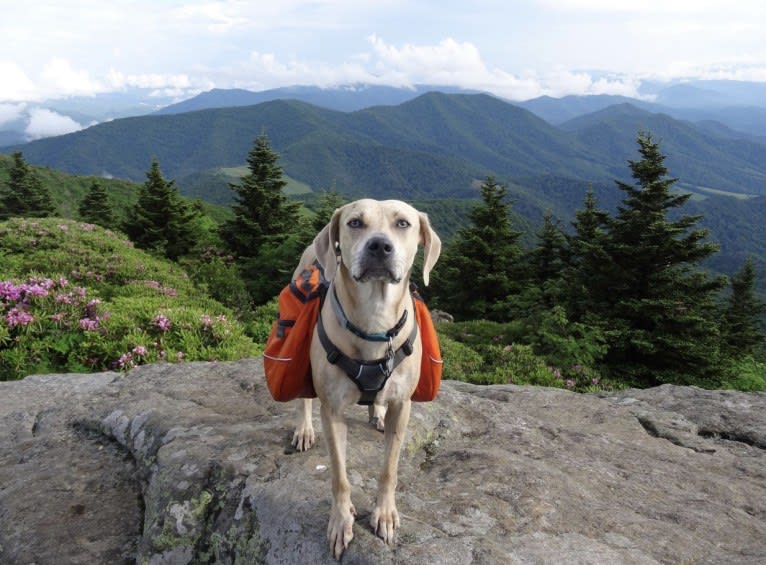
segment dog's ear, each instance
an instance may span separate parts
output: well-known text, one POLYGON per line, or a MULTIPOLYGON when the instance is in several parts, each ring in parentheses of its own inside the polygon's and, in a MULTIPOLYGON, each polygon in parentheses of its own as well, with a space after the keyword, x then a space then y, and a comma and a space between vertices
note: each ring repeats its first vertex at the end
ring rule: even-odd
POLYGON ((325 279, 332 280, 336 271, 339 254, 338 244, 339 240, 339 231, 340 209, 336 209, 330 221, 316 236, 313 243, 317 258, 324 269, 325 279))
POLYGON ((440 256, 441 248, 441 240, 431 227, 427 214, 420 212, 420 242, 424 249, 423 274, 423 282, 428 287, 430 272, 440 256))

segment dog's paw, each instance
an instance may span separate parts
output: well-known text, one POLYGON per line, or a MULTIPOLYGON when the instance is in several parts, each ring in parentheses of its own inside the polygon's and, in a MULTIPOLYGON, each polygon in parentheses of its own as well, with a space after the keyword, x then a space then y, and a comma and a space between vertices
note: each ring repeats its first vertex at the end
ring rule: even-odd
POLYGON ((384 419, 382 419, 377 416, 374 416, 370 418, 369 423, 375 427, 377 431, 384 432, 385 430, 385 426, 384 419))
POLYGON ((330 550, 336 560, 339 560, 345 550, 353 538, 353 531, 354 517, 356 513, 354 506, 349 504, 348 508, 341 508, 334 506, 332 508, 327 532, 330 550))
POLYGON ((400 525, 400 521, 398 512, 394 503, 391 501, 383 504, 377 504, 371 513, 370 523, 374 533, 388 544, 392 543, 394 539, 395 531, 400 525))
POLYGON ((316 442, 315 433, 312 424, 300 426, 295 430, 291 443, 292 445, 298 451, 305 451, 313 447, 316 442))
POLYGON ((368 410, 369 416, 369 423, 375 427, 378 431, 383 432, 385 431, 385 420, 387 409, 384 405, 375 404, 370 406, 368 410))

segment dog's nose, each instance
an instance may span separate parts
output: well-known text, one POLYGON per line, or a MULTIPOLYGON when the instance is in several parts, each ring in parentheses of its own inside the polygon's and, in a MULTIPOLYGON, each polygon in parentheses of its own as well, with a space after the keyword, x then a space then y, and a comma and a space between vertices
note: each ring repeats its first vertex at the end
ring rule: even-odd
POLYGON ((393 253, 394 249, 393 243, 386 236, 376 236, 369 239, 366 245, 366 251, 372 256, 380 259, 384 259, 393 253))

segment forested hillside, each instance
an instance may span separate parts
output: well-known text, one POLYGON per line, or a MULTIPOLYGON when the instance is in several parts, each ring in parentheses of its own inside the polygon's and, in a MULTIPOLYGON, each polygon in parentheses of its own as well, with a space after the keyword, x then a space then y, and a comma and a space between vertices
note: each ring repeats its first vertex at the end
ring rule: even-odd
POLYGON ((685 184, 747 194, 766 194, 766 146, 750 140, 714 137, 710 130, 631 107, 621 107, 570 122, 566 129, 554 127, 526 110, 487 95, 455 95, 428 93, 398 106, 377 107, 348 113, 328 110, 297 101, 278 100, 252 106, 204 110, 165 116, 148 116, 117 120, 64 136, 40 140, 8 150, 21 150, 30 162, 81 174, 110 175, 139 181, 147 163, 154 155, 163 165, 169 177, 179 179, 213 169, 241 166, 243 154, 261 130, 266 132, 282 158, 286 174, 318 191, 333 186, 345 194, 426 198, 475 195, 470 182, 492 173, 507 182, 551 175, 587 182, 611 182, 619 168, 631 155, 632 140, 639 128, 658 132, 670 157, 670 169, 682 173, 685 184))
MULTIPOLYGON (((429 214, 445 241, 443 256, 432 274, 432 288, 422 290, 433 305, 452 313, 458 321, 440 328, 448 377, 482 383, 505 382, 540 384, 587 391, 659 384, 664 382, 758 390, 766 389, 763 373, 764 334, 758 317, 765 305, 756 295, 757 264, 739 250, 736 232, 725 231, 731 254, 723 262, 732 272, 730 281, 707 271, 718 255, 718 246, 702 228, 703 215, 689 215, 691 194, 676 190, 677 179, 668 176, 664 156, 650 134, 638 135, 640 160, 628 160, 628 169, 637 186, 621 181, 612 186, 576 184, 566 177, 545 176, 545 192, 498 182, 491 174, 470 186, 482 199, 421 200, 414 203, 429 214), (584 196, 569 214, 571 226, 545 211, 538 217, 546 195, 571 195, 575 189, 584 196)), ((6 222, 0 224, 0 378, 17 378, 34 371, 120 368, 157 360, 217 359, 253 354, 265 338, 276 308, 275 299, 307 244, 345 198, 336 190, 302 196, 303 203, 285 195, 289 183, 267 135, 261 133, 244 159, 248 163, 231 186, 233 206, 216 220, 204 208, 181 198, 174 179, 166 179, 157 159, 152 160, 142 185, 105 184, 95 177, 78 179, 27 164, 20 152, 14 153, 0 179, 0 202, 6 222), (85 222, 67 222, 58 184, 66 185, 71 202, 81 193, 76 214, 85 222), (130 244, 117 233, 94 226, 103 222, 130 235, 130 244), (207 304, 225 313, 214 316, 191 306, 207 304), (126 190, 112 214, 111 191, 126 190), (173 282, 159 274, 165 268, 173 272, 173 282)), ((743 209, 720 206, 708 221, 723 231, 727 214, 742 214, 743 209)), ((713 196, 693 204, 698 207, 720 198, 746 206, 762 199, 737 200, 730 196, 713 196)))

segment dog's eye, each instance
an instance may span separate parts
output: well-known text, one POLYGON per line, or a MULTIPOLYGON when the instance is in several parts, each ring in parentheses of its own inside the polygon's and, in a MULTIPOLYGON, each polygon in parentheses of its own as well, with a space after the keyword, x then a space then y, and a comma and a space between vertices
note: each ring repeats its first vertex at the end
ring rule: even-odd
POLYGON ((397 227, 402 229, 407 228, 411 226, 410 222, 404 219, 398 219, 396 225, 397 227))
POLYGON ((348 226, 353 229, 357 229, 363 227, 363 224, 360 218, 354 218, 346 222, 348 226))

